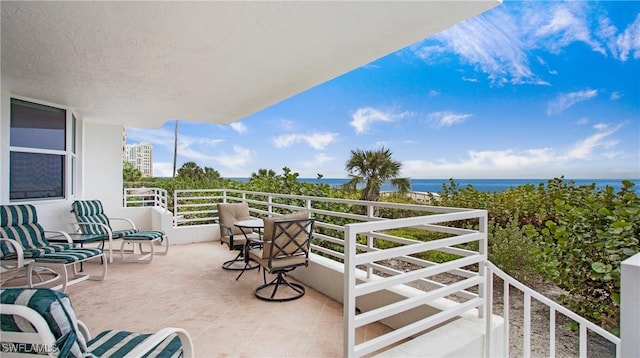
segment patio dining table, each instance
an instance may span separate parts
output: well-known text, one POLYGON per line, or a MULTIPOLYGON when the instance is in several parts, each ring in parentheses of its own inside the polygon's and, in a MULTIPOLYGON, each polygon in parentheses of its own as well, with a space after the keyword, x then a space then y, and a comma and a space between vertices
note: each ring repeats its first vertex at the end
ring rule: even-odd
POLYGON ((260 266, 258 265, 251 265, 251 260, 248 253, 251 248, 256 247, 262 246, 262 231, 264 228, 264 220, 255 218, 253 219, 242 220, 234 222, 234 226, 240 228, 244 235, 246 240, 243 250, 244 250, 243 254, 245 263, 244 267, 235 279, 238 280, 246 270, 257 268, 260 266), (249 229, 252 231, 257 230, 259 239, 252 238, 247 235, 245 229, 249 229))

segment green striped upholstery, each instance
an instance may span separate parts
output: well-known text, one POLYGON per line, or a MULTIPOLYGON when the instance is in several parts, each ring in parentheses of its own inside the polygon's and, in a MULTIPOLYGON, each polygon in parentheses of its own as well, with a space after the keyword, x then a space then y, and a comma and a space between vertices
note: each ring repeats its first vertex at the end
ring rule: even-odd
MULTIPOLYGON (((46 239, 43 228, 37 222, 36 208, 32 205, 27 204, 25 205, 4 205, 0 206, 0 236, 15 240, 23 247, 24 258, 34 258, 37 262, 60 263, 72 263, 81 261, 102 254, 102 249, 92 249, 74 248, 73 243, 51 243, 46 239)), ((17 255, 13 247, 7 244, 6 241, 0 241, 0 250, 2 259, 15 259, 17 255)))
POLYGON ((139 232, 139 230, 135 229, 127 229, 123 230, 117 230, 113 231, 113 238, 122 238, 129 235, 135 234, 139 232))
MULTIPOLYGON (((72 210, 75 214, 78 221, 85 223, 99 223, 107 225, 111 228, 109 220, 104 211, 104 208, 99 200, 77 200, 72 205, 72 210)), ((126 229, 124 230, 112 230, 112 239, 118 239, 145 240, 152 241, 158 239, 162 240, 165 232, 149 230, 142 231, 135 229, 126 229)), ((106 235, 107 233, 105 229, 96 225, 80 225, 81 230, 83 234, 106 235)))
MULTIPOLYGON (((78 329, 78 323, 76 315, 69 298, 66 294, 48 289, 33 289, 9 288, 0 290, 0 301, 4 304, 16 304, 30 307, 40 314, 46 321, 55 339, 62 343, 62 338, 66 338, 68 352, 62 350, 59 356, 80 357, 94 356, 99 357, 127 357, 134 348, 150 335, 117 330, 110 330, 102 332, 87 342, 78 329)), ((183 346, 178 336, 173 333, 143 357, 182 357, 183 346)), ((34 330, 30 323, 21 318, 8 315, 1 315, 1 331, 26 332, 33 332, 34 330)), ((11 343, 3 341, 3 344, 11 343)))
MULTIPOLYGON (((28 205, 4 205, 0 206, 0 236, 15 240, 20 244, 25 251, 25 257, 36 257, 41 253, 39 249, 51 246, 45 237, 43 228, 38 224, 35 206, 27 204, 28 205)), ((5 242, 0 241, 0 249, 2 257, 15 255, 15 250, 5 242)), ((51 248, 52 252, 55 251, 56 246, 51 248)))
POLYGON ((164 236, 164 232, 162 231, 145 230, 141 231, 137 231, 139 232, 129 234, 122 238, 125 240, 129 239, 136 240, 146 240, 150 241, 158 239, 162 240, 164 236))
POLYGON ((36 258, 36 262, 62 263, 67 264, 81 261, 102 254, 103 250, 98 248, 71 248, 73 249, 64 250, 51 253, 48 253, 36 258))
MULTIPOLYGON (((140 334, 126 331, 116 330, 109 330, 100 333, 88 342, 88 348, 91 353, 98 357, 126 357, 128 353, 144 340, 150 336, 150 334, 140 334)), ((180 357, 182 354, 182 345, 179 338, 174 334, 167 338, 152 351, 142 357, 180 357)))
MULTIPOLYGON (((72 211, 74 212, 78 222, 85 223, 94 223, 103 224, 111 228, 110 223, 108 218, 104 211, 102 204, 99 200, 81 200, 73 202, 72 206, 72 211)), ((99 225, 80 225, 80 229, 83 234, 102 235, 108 235, 107 229, 99 225)), ((113 235, 113 239, 118 238, 113 235)))
MULTIPOLYGON (((54 290, 46 289, 7 288, 0 290, 0 303, 5 304, 15 304, 29 307, 39 313, 46 321, 54 337, 60 343, 58 347, 62 347, 62 340, 67 339, 69 353, 60 352, 60 356, 65 356, 64 353, 72 357, 82 357, 84 352, 88 351, 85 339, 78 331, 77 319, 69 298, 66 294, 54 290)), ((1 315, 1 331, 24 332, 35 332, 35 330, 28 321, 22 318, 9 315, 1 315)), ((6 344, 10 342, 2 342, 6 344)))

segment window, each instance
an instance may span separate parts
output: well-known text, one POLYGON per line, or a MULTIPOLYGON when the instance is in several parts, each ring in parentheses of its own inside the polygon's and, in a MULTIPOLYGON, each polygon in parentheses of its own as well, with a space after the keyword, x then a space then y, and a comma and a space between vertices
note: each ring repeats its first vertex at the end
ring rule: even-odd
POLYGON ((23 200, 65 198, 66 194, 66 178, 67 158, 74 159, 74 146, 67 145, 69 135, 70 143, 74 143, 74 130, 67 131, 67 110, 11 98, 10 145, 10 200, 23 200), (72 147, 70 152, 67 147, 72 147))

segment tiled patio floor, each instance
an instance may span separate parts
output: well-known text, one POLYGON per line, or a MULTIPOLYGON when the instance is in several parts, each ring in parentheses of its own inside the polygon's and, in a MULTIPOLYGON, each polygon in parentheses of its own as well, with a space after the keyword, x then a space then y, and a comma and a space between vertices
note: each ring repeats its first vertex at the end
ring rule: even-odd
MULTIPOLYGON (((289 302, 265 302, 256 298, 252 292, 262 281, 262 274, 254 270, 247 272, 236 282, 236 272, 221 270, 221 263, 236 256, 227 247, 215 242, 171 246, 168 256, 156 256, 151 264, 122 263, 117 259, 110 265, 106 281, 85 281, 67 289, 80 319, 96 334, 102 330, 114 328, 149 333, 169 326, 185 328, 192 336, 197 357, 341 357, 343 350, 343 330, 342 305, 308 287, 304 298, 289 302)), ((389 330, 385 325, 373 324, 358 330, 357 341, 377 336, 389 330)), ((89 264, 87 270, 96 270, 89 264)))

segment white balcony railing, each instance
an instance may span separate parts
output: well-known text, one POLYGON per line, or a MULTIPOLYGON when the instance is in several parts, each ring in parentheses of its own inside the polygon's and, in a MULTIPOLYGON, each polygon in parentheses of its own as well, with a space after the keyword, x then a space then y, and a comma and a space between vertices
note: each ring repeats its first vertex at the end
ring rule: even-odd
POLYGON ((156 188, 124 188, 123 197, 123 201, 124 207, 132 207, 149 206, 160 207, 168 210, 167 201, 168 192, 164 189, 156 188))
MULTIPOLYGON (((175 190, 173 200, 174 226, 181 227, 215 224, 217 217, 217 202, 247 202, 254 217, 308 209, 316 220, 312 252, 341 264, 344 277, 343 287, 344 327, 345 336, 344 355, 349 357, 369 355, 429 330, 464 313, 474 312, 477 317, 485 319, 485 342, 482 354, 492 357, 497 353, 508 356, 510 330, 509 293, 512 288, 523 292, 524 310, 522 356, 531 356, 531 337, 536 334, 531 328, 532 300, 549 307, 549 356, 555 356, 556 334, 556 316, 561 314, 579 325, 579 353, 581 357, 587 356, 587 343, 593 335, 601 336, 615 346, 617 357, 625 346, 620 339, 510 277, 487 260, 487 211, 479 210, 378 202, 221 189, 205 190, 175 190), (504 339, 497 340, 503 347, 492 346, 491 331, 494 312, 493 282, 502 280, 504 287, 502 314, 504 339), (377 321, 395 321, 394 329, 387 334, 356 344, 355 335, 356 329, 377 321), (456 304, 441 306, 428 316, 417 317, 398 326, 396 317, 421 307, 430 306, 441 299, 452 300, 456 304), (396 299, 379 301, 374 307, 367 303, 367 297, 383 292, 394 292, 396 299), (401 230, 416 230, 429 233, 431 240, 415 240, 401 230), (447 256, 436 263, 428 258, 434 253, 447 256), (407 293, 398 287, 411 287, 411 295, 407 293), (447 275, 445 282, 435 278, 447 275)), ((166 192, 160 189, 143 192, 125 189, 125 199, 130 203, 167 207, 166 192)), ((637 290, 640 270, 634 269, 622 283, 637 290)), ((632 302, 627 308, 627 315, 640 315, 632 302)), ((640 324, 632 322, 633 329, 640 329, 640 324)))
POLYGON ((616 357, 621 357, 621 339, 591 322, 521 283, 510 276, 491 263, 487 261, 487 281, 489 285, 488 289, 490 302, 487 306, 492 310, 488 312, 489 315, 493 313, 493 304, 494 300, 492 286, 495 280, 494 276, 503 281, 502 314, 504 318, 504 346, 502 350, 506 356, 510 356, 510 297, 513 289, 521 292, 523 296, 523 322, 521 356, 525 358, 531 357, 532 353, 531 338, 534 334, 532 327, 532 299, 547 307, 548 313, 548 352, 547 357, 556 357, 556 330, 558 317, 563 317, 563 321, 573 321, 579 326, 579 357, 587 357, 589 336, 589 332, 605 339, 614 345, 616 357))
POLYGON ((308 209, 316 220, 312 251, 316 254, 344 264, 344 270, 345 356, 362 356, 385 348, 418 333, 425 331, 460 314, 482 306, 485 301, 483 270, 487 246, 486 211, 367 201, 217 189, 207 190, 179 190, 174 193, 175 225, 180 226, 214 223, 217 216, 216 204, 220 202, 247 202, 253 216, 269 215, 308 209), (355 345, 355 332, 357 328, 378 321, 393 320, 415 308, 427 306, 432 302, 449 296, 455 296, 465 301, 452 308, 407 321, 389 333, 355 345), (367 297, 385 292, 404 285, 423 287, 411 295, 374 306, 363 303, 367 297), (409 229, 431 233, 436 239, 426 242, 401 235, 392 231, 409 229), (438 283, 432 276, 446 274, 456 278, 451 284, 438 283), (446 262, 438 264, 425 258, 436 252, 447 256, 446 262), (468 227, 479 226, 480 230, 462 228, 454 222, 465 222, 468 227), (397 211, 402 211, 402 218, 392 218, 397 211))

